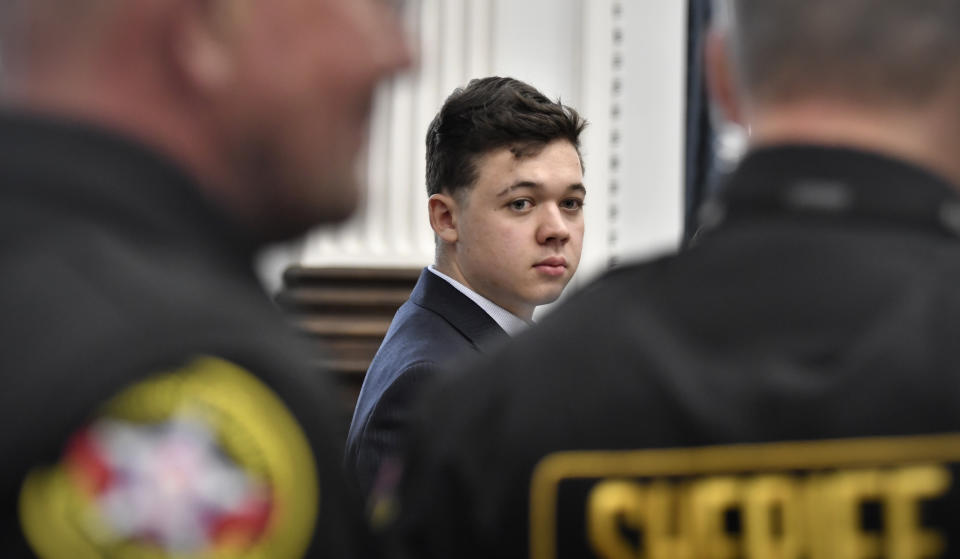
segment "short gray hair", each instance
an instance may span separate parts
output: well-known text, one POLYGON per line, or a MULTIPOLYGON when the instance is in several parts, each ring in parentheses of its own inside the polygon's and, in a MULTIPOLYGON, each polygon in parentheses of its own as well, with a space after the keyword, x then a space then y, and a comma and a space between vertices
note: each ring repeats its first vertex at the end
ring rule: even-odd
POLYGON ((22 56, 27 56, 38 47, 48 48, 53 44, 65 46, 67 52, 77 45, 71 45, 69 40, 88 36, 94 32, 94 26, 120 0, 0 0, 0 67, 9 70, 13 65, 20 65, 22 56))
POLYGON ((727 29, 740 82, 747 95, 761 102, 780 102, 812 94, 839 96, 850 100, 870 102, 923 103, 942 91, 942 87, 960 82, 960 0, 716 0, 715 7, 719 25, 727 29))
POLYGON ((6 61, 4 59, 14 48, 14 36, 22 23, 20 13, 22 12, 23 0, 0 0, 0 81, 3 77, 3 71, 6 61))

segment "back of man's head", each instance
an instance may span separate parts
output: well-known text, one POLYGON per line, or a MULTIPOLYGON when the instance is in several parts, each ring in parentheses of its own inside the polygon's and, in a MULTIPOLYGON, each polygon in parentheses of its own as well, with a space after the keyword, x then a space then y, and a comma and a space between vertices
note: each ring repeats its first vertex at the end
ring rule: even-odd
POLYGON ((534 152, 553 140, 561 139, 569 141, 579 152, 580 134, 587 123, 576 111, 558 101, 554 102, 530 85, 516 79, 500 77, 474 79, 464 88, 457 89, 449 96, 429 127, 426 138, 426 179, 428 196, 440 193, 458 194, 471 185, 477 178, 476 158, 496 148, 509 147, 518 158, 534 152))
POLYGON ((960 163, 955 155, 960 146, 960 3, 955 0, 717 0, 718 23, 708 42, 707 61, 713 99, 729 118, 750 130, 750 147, 791 143, 838 145, 881 153, 918 164, 960 183, 960 163))
POLYGON ((718 0, 720 21, 729 27, 731 44, 741 88, 755 102, 766 105, 787 102, 809 95, 831 96, 861 103, 922 104, 960 79, 960 3, 955 0, 718 0))
POLYGON ((94 48, 98 31, 116 7, 117 0, 92 0, 81 2, 66 2, 62 0, 3 0, 0 4, 0 70, 8 79, 24 73, 27 69, 54 59, 65 60, 67 55, 82 56, 85 49, 94 48))

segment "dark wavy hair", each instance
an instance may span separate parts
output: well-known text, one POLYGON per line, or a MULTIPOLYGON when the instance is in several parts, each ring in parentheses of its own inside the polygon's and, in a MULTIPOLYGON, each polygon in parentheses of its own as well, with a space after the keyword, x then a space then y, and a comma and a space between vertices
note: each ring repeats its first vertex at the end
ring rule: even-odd
POLYGON ((426 137, 426 179, 428 196, 442 192, 455 195, 473 184, 477 177, 476 159, 492 150, 507 147, 519 158, 536 154, 546 144, 558 139, 568 140, 580 152, 580 135, 587 122, 573 109, 558 101, 554 102, 530 85, 516 79, 504 77, 488 77, 470 81, 466 87, 457 89, 448 97, 430 125, 426 137))

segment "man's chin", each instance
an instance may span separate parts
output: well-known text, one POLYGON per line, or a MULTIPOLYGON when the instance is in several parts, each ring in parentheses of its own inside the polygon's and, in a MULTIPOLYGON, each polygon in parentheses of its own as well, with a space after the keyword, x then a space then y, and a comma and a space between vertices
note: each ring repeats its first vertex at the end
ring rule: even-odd
POLYGON ((311 218, 312 225, 328 225, 342 223, 354 215, 360 202, 354 197, 352 200, 339 203, 326 204, 322 208, 318 208, 311 218))
POLYGON ((304 235, 314 228, 321 225, 331 225, 343 222, 353 215, 359 204, 355 197, 349 200, 337 199, 325 204, 312 204, 304 203, 300 205, 284 208, 268 218, 260 227, 261 236, 265 241, 274 242, 287 240, 304 235))
POLYGON ((554 302, 558 300, 562 294, 563 290, 559 288, 558 290, 547 293, 542 294, 537 298, 533 304, 535 306, 539 306, 549 304, 554 302))
POLYGON ((353 216, 360 204, 361 196, 361 187, 356 179, 350 177, 316 186, 312 192, 302 200, 293 202, 286 211, 291 219, 298 220, 309 228, 318 225, 328 225, 340 223, 353 216))
POLYGON ((364 189, 359 180, 352 175, 328 185, 321 191, 326 195, 319 196, 313 205, 315 224, 333 224, 342 222, 353 216, 359 207, 364 189))
POLYGON ((277 220, 267 224, 259 230, 259 240, 267 244, 288 241, 302 236, 308 233, 314 225, 313 223, 291 220, 282 220, 284 221, 277 220))

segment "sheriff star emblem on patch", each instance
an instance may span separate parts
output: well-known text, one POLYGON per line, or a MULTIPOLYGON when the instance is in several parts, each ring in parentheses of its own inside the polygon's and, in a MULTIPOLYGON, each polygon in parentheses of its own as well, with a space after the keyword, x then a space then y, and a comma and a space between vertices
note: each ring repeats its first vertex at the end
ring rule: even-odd
POLYGON ((93 421, 77 430, 66 447, 58 465, 34 469, 28 476, 21 491, 20 516, 25 535, 36 553, 45 559, 172 557, 210 558, 219 557, 266 557, 284 559, 301 557, 310 541, 319 504, 315 462, 303 432, 279 398, 253 375, 225 361, 205 357, 181 370, 159 375, 125 390, 105 406, 93 421))

